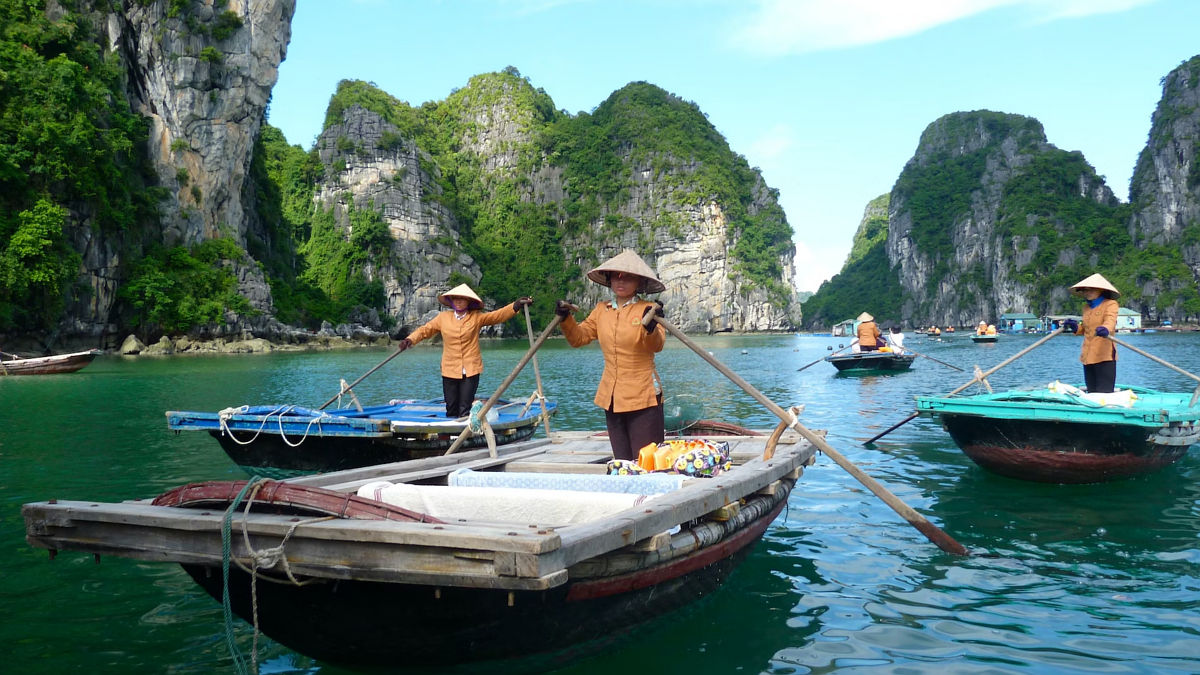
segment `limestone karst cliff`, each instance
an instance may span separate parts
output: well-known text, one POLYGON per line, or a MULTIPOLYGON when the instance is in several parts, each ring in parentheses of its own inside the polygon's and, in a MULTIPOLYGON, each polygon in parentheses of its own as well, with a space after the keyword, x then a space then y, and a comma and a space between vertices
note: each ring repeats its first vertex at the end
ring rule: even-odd
POLYGON ((1048 142, 1039 122, 1029 117, 985 111, 950 114, 929 125, 891 192, 886 239, 853 260, 805 304, 806 326, 820 327, 854 315, 863 305, 878 306, 878 297, 895 295, 903 301, 893 309, 884 302, 881 317, 910 325, 966 325, 1007 312, 1049 313, 1078 310, 1067 288, 1078 279, 1100 270, 1123 291, 1122 305, 1140 311, 1147 320, 1200 321, 1200 141, 1200 60, 1199 56, 1180 65, 1163 79, 1163 95, 1152 119, 1148 143, 1136 162, 1128 205, 1118 201, 1080 152, 1064 152, 1048 142))
POLYGON ((791 233, 773 191, 728 146, 694 106, 641 82, 617 92, 591 115, 570 116, 554 109, 549 97, 514 72, 480 75, 442 101, 414 108, 363 83, 346 82, 335 96, 317 147, 325 170, 314 197, 320 208, 332 210, 348 238, 353 235, 348 210, 380 213, 394 242, 388 253, 363 266, 363 273, 385 287, 388 311, 403 330, 436 311, 435 294, 460 278, 475 284, 495 305, 531 293, 544 315, 558 296, 587 306, 604 297, 604 290, 582 280, 584 271, 624 248, 633 248, 658 270, 669 290, 661 296, 670 318, 688 331, 786 330, 799 322, 794 298, 791 233), (619 126, 629 120, 650 117, 666 122, 654 129, 619 126))

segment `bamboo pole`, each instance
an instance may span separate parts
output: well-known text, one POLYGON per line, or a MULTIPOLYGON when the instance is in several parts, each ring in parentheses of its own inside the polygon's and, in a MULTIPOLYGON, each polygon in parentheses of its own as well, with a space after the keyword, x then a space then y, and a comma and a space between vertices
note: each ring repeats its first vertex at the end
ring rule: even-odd
POLYGON ((649 320, 657 320, 664 328, 720 372, 832 459, 942 550, 957 555, 968 555, 968 550, 935 525, 927 520, 829 445, 821 436, 808 429, 791 414, 772 401, 694 342, 668 321, 649 312, 643 322, 648 325, 649 320))
POLYGON ((351 389, 391 360, 404 351, 400 346, 394 352, 378 364, 349 385, 344 385, 344 379, 342 382, 342 388, 339 393, 328 400, 317 409, 322 410, 335 401, 344 393, 351 390, 351 389))
MULTIPOLYGON (((952 396, 964 390, 977 382, 984 381, 987 377, 1018 359, 1064 331, 1061 327, 1054 331, 996 366, 981 374, 977 374, 965 384, 950 392, 947 396, 952 396)), ((879 434, 864 442, 863 445, 867 445, 873 442, 919 416, 919 413, 913 413, 908 417, 879 434)))
MULTIPOLYGON (((565 317, 556 315, 554 320, 546 327, 512 371, 499 386, 482 406, 478 414, 481 419, 485 419, 487 413, 504 392, 512 383, 524 367, 533 357, 536 352, 546 340, 551 332, 562 322, 565 317)), ((458 450, 465 441, 474 434, 468 424, 443 455, 452 454, 458 450)), ((490 454, 494 458, 496 454, 493 449, 490 454)))
MULTIPOLYGON (((1107 338, 1116 344, 1141 355, 1155 362, 1190 378, 1200 383, 1200 377, 1164 360, 1154 356, 1109 334, 1107 338)), ((1195 406, 1200 395, 1200 387, 1197 387, 1193 394, 1189 407, 1195 406)))
MULTIPOLYGON (((539 366, 535 355, 532 360, 538 396, 547 437, 549 437, 551 433, 543 389, 539 366)), ((528 336, 531 348, 534 342, 534 337, 529 309, 527 304, 523 306, 528 336)))

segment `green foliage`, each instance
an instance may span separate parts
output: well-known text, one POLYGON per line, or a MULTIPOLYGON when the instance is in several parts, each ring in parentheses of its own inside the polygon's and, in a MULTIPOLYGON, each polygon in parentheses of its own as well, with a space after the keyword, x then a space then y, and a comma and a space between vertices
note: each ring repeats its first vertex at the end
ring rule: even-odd
POLYGON ((856 232, 852 244, 852 248, 847 260, 847 264, 860 260, 873 248, 878 244, 886 242, 888 231, 888 210, 890 202, 890 193, 876 198, 867 205, 867 215, 856 232))
POLYGON ((199 56, 200 60, 213 64, 219 64, 223 62, 224 56, 222 52, 211 46, 207 46, 202 49, 199 56))
POLYGON ((883 242, 878 242, 856 261, 848 263, 840 273, 821 285, 817 292, 802 304, 803 325, 810 329, 827 328, 841 321, 855 317, 863 311, 869 311, 881 325, 900 321, 902 297, 897 269, 890 267, 883 242))
POLYGON ((182 333, 197 325, 212 324, 221 321, 226 310, 247 314, 251 312, 248 301, 237 293, 237 278, 227 262, 243 261, 245 253, 229 239, 213 239, 199 245, 190 251, 182 247, 157 247, 136 263, 131 271, 130 280, 119 292, 119 297, 126 302, 131 311, 130 323, 147 335, 155 332, 182 333))
POLYGON ((68 285, 77 273, 82 258, 70 248, 62 230, 68 214, 62 207, 43 199, 37 201, 33 209, 20 212, 16 217, 17 226, 0 253, 0 329, 10 329, 17 325, 42 329, 49 329, 62 313, 68 285))
POLYGON ((211 32, 212 36, 215 40, 222 41, 232 36, 243 24, 241 19, 237 13, 228 10, 217 15, 216 19, 211 32))
MULTIPOLYGON (((348 208, 350 235, 338 226, 332 210, 318 210, 313 217, 310 237, 300 249, 308 264, 299 278, 322 295, 320 302, 303 308, 304 313, 318 321, 324 319, 335 323, 343 321, 350 310, 358 306, 381 308, 385 301, 382 282, 367 278, 366 268, 370 265, 377 267, 390 263, 390 248, 392 240, 378 212, 371 203, 366 209, 348 208)), ((317 293, 308 291, 307 296, 310 300, 317 299, 317 293)))

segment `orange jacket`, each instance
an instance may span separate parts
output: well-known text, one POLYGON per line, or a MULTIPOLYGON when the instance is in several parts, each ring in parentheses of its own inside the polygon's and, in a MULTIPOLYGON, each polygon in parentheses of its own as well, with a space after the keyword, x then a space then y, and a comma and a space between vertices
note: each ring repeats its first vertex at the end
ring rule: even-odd
POLYGON ((1088 365, 1117 359, 1115 344, 1109 340, 1095 335, 1095 329, 1102 325, 1106 326, 1111 334, 1115 333, 1119 307, 1118 303, 1114 299, 1106 298, 1097 307, 1092 308, 1085 305, 1078 333, 1084 336, 1081 352, 1081 363, 1088 365))
POLYGON ((877 347, 881 333, 877 325, 874 321, 865 321, 860 323, 857 329, 857 336, 860 346, 864 346, 877 347))
POLYGON ((662 350, 665 340, 665 330, 662 325, 656 325, 653 332, 648 334, 640 322, 647 307, 655 307, 653 302, 638 300, 615 310, 609 301, 597 305, 582 323, 577 323, 572 315, 559 324, 571 347, 579 347, 599 339, 605 367, 593 402, 598 406, 618 413, 645 409, 658 404, 654 379, 654 354, 662 350))
POLYGON ((487 313, 478 310, 470 310, 460 319, 456 319, 453 311, 442 311, 428 322, 412 332, 407 338, 415 344, 439 332, 443 339, 443 350, 441 364, 441 373, 443 377, 458 379, 481 374, 483 366, 479 343, 479 332, 483 326, 502 323, 516 316, 516 311, 511 304, 487 313))

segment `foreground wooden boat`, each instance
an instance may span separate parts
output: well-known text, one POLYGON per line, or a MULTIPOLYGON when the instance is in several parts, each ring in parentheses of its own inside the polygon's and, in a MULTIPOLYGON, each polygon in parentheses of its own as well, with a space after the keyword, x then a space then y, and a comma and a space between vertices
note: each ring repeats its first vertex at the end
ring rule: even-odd
POLYGON ((917 397, 917 414, 940 422, 964 453, 983 468, 1013 478, 1052 483, 1094 483, 1151 472, 1178 461, 1193 443, 1200 441, 1200 407, 1191 406, 1191 393, 1171 393, 1136 387, 1119 386, 1134 395, 1084 394, 1074 387, 1050 386, 1045 388, 959 397, 917 397))
POLYGON ((596 647, 595 639, 616 634, 693 601, 720 586, 780 512, 804 466, 813 462, 815 447, 781 426, 772 434, 707 437, 712 442, 728 442, 733 468, 712 478, 604 475, 611 454, 605 437, 574 431, 502 447, 498 458, 451 455, 265 483, 248 490, 243 483, 199 484, 171 491, 157 499, 114 503, 50 501, 23 506, 28 543, 52 551, 69 550, 180 564, 214 599, 228 598, 228 608, 273 639, 297 651, 326 661, 358 665, 435 666, 552 654, 573 647, 596 647), (420 508, 390 505, 373 497, 397 493, 426 505, 420 508), (474 484, 481 480, 507 487, 474 484))
POLYGON ((103 351, 98 349, 43 357, 0 360, 0 377, 14 375, 29 375, 58 374, 75 372, 89 365, 103 351))
MULTIPOLYGON (((245 406, 213 412, 167 411, 168 428, 174 431, 205 431, 218 441, 228 456, 248 473, 273 478, 284 478, 406 460, 444 452, 469 423, 467 419, 446 418, 443 399, 402 401, 356 409, 316 410, 295 406, 245 406)), ((541 403, 499 400, 488 416, 497 447, 530 438, 544 421, 541 403)), ((467 448, 486 445, 486 435, 479 434, 466 441, 467 448)), ((545 401, 545 415, 552 416, 557 410, 556 402, 545 401)))
POLYGON ((853 373, 858 372, 901 371, 909 369, 916 357, 914 354, 903 354, 892 352, 871 351, 851 354, 829 356, 824 359, 833 364, 839 372, 853 373))

